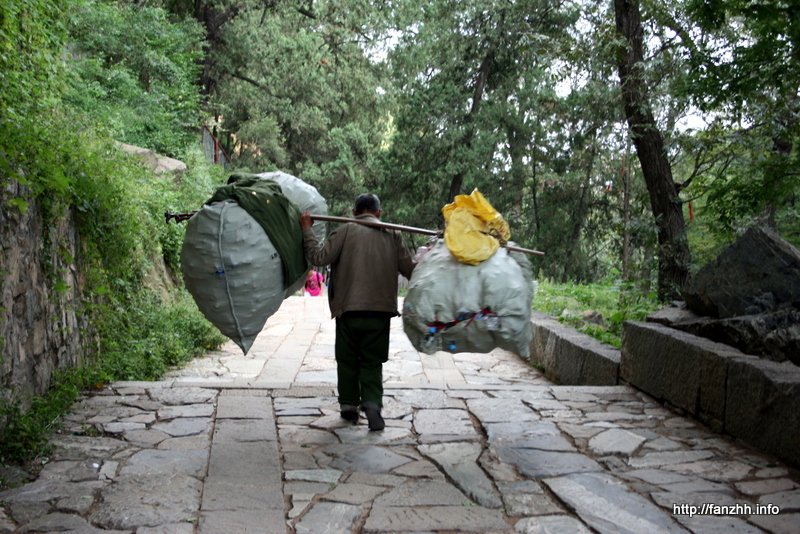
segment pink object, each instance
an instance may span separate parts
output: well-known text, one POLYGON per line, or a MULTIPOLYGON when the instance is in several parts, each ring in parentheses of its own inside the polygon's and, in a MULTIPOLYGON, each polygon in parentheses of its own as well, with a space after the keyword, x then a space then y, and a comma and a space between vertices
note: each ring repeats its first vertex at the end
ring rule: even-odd
POLYGON ((319 296, 322 292, 323 277, 320 272, 315 271, 311 271, 308 276, 305 283, 305 290, 309 295, 314 296, 319 296))

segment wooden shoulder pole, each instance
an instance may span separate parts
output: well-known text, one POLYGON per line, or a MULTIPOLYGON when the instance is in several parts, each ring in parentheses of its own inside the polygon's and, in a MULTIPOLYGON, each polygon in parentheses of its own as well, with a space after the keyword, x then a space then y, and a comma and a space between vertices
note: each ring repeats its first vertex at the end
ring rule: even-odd
MULTIPOLYGON (((443 233, 439 231, 429 230, 420 228, 377 221, 350 218, 324 215, 312 215, 310 219, 328 222, 347 223, 356 223, 371 227, 391 229, 413 233, 433 236, 437 236, 443 233)), ((513 251, 521 252, 534 255, 544 255, 544 252, 524 248, 511 245, 503 245, 507 249, 513 251)))

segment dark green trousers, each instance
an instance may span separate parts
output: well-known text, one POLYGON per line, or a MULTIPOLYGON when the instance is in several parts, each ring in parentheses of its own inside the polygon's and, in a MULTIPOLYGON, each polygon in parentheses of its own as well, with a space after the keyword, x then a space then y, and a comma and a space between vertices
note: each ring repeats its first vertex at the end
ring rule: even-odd
POLYGON ((383 388, 382 383, 382 364, 388 360, 390 329, 390 318, 376 317, 363 318, 357 317, 338 317, 336 321, 335 355, 337 364, 339 403, 358 406, 363 402, 373 402, 382 407, 383 388))

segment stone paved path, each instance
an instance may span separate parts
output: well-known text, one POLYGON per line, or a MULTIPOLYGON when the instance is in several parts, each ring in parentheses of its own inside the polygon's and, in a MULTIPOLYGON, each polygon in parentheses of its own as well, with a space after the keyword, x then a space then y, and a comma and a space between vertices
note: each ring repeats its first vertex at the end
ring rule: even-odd
POLYGON ((156 383, 116 383, 76 404, 64 431, 54 438, 55 451, 36 480, 1 494, 0 532, 41 532, 171 534, 495 533, 800 533, 800 475, 778 462, 668 410, 630 387, 556 387, 511 353, 421 355, 405 339, 399 319, 393 323, 390 361, 385 367, 385 432, 368 432, 364 418, 356 425, 340 420, 335 394, 334 328, 324 298, 291 297, 269 322, 246 358, 231 344, 156 383))

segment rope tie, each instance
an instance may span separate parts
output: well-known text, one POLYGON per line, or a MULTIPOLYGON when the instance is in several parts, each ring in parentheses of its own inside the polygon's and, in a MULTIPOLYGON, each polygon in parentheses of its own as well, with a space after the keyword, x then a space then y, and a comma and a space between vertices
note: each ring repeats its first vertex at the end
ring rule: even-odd
POLYGON ((502 236, 499 230, 495 228, 490 228, 488 232, 485 232, 485 234, 498 240, 500 246, 506 246, 507 242, 502 236))

